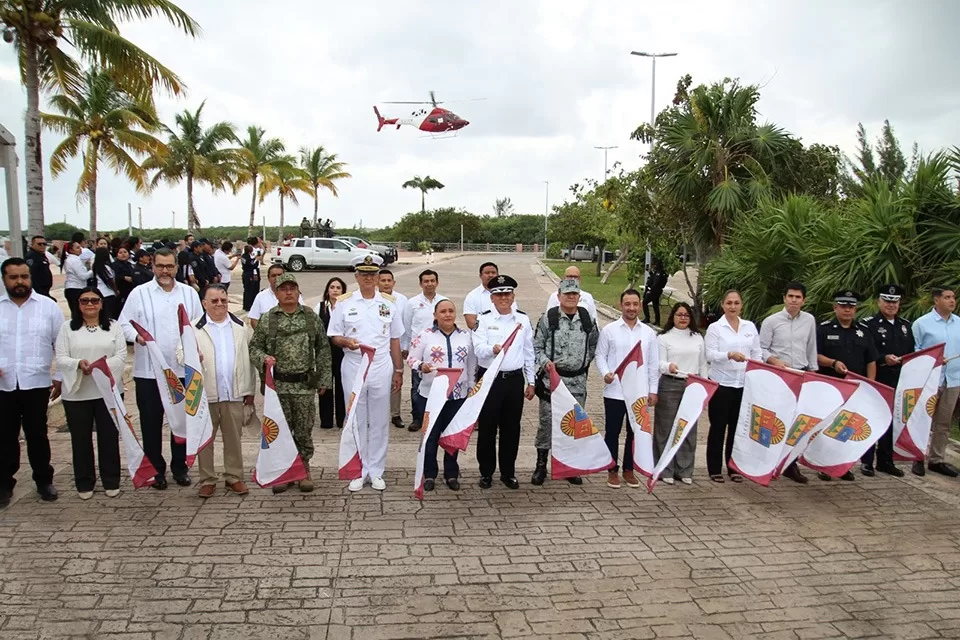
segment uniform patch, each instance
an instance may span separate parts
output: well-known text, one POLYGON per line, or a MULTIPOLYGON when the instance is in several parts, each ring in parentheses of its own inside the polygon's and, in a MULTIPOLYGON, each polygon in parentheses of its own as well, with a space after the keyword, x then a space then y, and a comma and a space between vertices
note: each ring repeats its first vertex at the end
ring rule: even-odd
POLYGON ((384 303, 379 304, 379 314, 381 318, 388 318, 391 314, 389 305, 384 303))

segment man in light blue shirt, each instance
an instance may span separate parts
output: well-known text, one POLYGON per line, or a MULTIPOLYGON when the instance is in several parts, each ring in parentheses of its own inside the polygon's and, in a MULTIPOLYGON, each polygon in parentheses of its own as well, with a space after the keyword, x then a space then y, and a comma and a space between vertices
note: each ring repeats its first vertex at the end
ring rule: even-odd
MULTIPOLYGON (((944 462, 944 454, 949 438, 952 416, 960 394, 960 333, 960 317, 954 314, 956 307, 956 292, 950 288, 934 288, 933 293, 934 309, 914 322, 913 329, 917 350, 924 349, 941 343, 945 344, 944 358, 946 362, 942 374, 936 409, 932 420, 927 469, 951 477, 957 477, 960 473, 954 465, 944 462)), ((913 464, 913 473, 922 476, 925 472, 922 461, 913 464)))

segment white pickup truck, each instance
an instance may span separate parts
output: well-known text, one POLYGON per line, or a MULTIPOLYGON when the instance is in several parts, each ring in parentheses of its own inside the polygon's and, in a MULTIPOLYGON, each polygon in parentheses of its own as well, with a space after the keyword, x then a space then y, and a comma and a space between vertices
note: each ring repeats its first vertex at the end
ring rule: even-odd
POLYGON ((377 255, 375 251, 359 248, 345 240, 337 238, 318 238, 296 238, 291 240, 289 246, 281 246, 276 248, 276 254, 271 257, 271 263, 276 264, 281 264, 291 271, 300 272, 308 268, 327 267, 335 267, 349 269, 352 260, 358 255, 363 256, 370 254, 377 255))
POLYGON ((592 261, 595 259, 596 255, 594 248, 584 244, 578 244, 573 247, 563 250, 562 255, 563 258, 570 261, 592 261))

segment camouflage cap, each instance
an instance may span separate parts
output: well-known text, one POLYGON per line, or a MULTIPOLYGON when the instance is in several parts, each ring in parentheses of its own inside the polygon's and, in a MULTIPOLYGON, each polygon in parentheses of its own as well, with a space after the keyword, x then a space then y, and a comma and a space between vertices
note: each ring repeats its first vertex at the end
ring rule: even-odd
POLYGON ((277 277, 274 285, 278 288, 286 283, 293 283, 299 287, 298 282, 294 274, 290 273, 284 273, 277 277))
POLYGON ((573 293, 580 293, 581 290, 579 281, 575 279, 569 278, 560 281, 558 290, 560 294, 573 293))

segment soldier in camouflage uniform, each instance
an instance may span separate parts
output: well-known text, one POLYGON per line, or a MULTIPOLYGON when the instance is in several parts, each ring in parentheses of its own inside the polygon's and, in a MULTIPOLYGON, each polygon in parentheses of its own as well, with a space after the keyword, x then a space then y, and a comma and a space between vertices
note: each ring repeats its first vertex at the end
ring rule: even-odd
MULTIPOLYGON (((312 491, 314 487, 309 471, 309 463, 314 451, 312 432, 316 416, 315 394, 322 394, 332 386, 332 364, 330 347, 323 322, 311 309, 298 303, 299 289, 295 275, 286 273, 279 276, 275 282, 278 305, 262 316, 255 329, 250 344, 250 357, 255 368, 263 374, 267 365, 274 365, 274 377, 278 397, 285 417, 290 427, 298 451, 308 471, 308 477, 299 483, 299 489, 304 492, 312 491)), ((282 493, 294 483, 273 487, 273 493, 282 493)))
MULTIPOLYGON (((594 358, 600 331, 586 310, 578 306, 580 298, 580 284, 575 278, 561 281, 558 291, 560 306, 550 309, 541 316, 537 326, 534 341, 536 364, 539 375, 547 378, 546 388, 549 389, 549 373, 554 367, 565 385, 581 406, 585 406, 588 368, 594 358)), ((552 419, 550 399, 541 396, 539 412, 539 425, 535 442, 537 450, 537 463, 531 479, 533 485, 542 485, 546 477, 546 466, 551 445, 552 419)), ((567 480, 574 485, 582 484, 581 477, 572 477, 567 480)))

